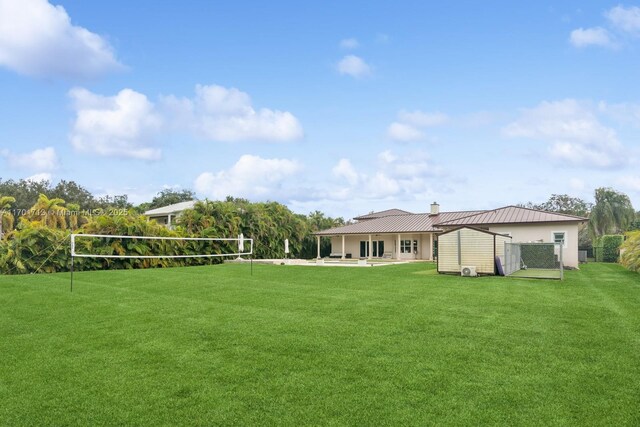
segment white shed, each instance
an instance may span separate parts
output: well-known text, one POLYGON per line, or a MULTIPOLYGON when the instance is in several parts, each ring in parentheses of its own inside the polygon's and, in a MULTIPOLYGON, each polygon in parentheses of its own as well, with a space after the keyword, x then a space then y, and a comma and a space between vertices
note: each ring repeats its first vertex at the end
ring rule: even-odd
POLYGON ((496 274, 495 257, 504 258, 504 242, 511 242, 511 237, 481 229, 467 226, 463 226, 443 233, 438 236, 438 248, 437 269, 439 273, 460 273, 463 267, 474 267, 477 274, 496 274))

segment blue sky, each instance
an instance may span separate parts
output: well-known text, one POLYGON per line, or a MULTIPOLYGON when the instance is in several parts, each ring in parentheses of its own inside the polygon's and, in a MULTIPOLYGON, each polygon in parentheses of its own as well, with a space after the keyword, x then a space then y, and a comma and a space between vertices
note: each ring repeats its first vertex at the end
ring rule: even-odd
POLYGON ((421 213, 436 199, 444 210, 483 209, 529 201, 542 202, 552 193, 565 193, 591 200, 595 188, 608 185, 626 193, 640 209, 640 89, 638 84, 640 37, 640 8, 634 3, 598 2, 342 2, 299 2, 209 2, 0 0, 0 178, 73 179, 98 195, 127 193, 132 202, 148 201, 163 188, 193 188, 200 198, 221 198, 228 194, 257 201, 276 200, 303 214, 318 209, 334 216, 346 217, 394 207, 421 213))

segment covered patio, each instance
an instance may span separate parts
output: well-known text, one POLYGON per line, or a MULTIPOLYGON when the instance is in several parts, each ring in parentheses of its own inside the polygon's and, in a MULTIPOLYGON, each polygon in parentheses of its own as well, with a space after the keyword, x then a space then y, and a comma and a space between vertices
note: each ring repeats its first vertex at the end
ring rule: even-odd
POLYGON ((322 237, 331 239, 331 252, 329 257, 343 260, 352 258, 373 260, 378 259, 411 260, 433 260, 433 248, 437 238, 434 231, 426 233, 387 233, 320 235, 316 235, 317 243, 317 258, 321 259, 321 241, 322 237))

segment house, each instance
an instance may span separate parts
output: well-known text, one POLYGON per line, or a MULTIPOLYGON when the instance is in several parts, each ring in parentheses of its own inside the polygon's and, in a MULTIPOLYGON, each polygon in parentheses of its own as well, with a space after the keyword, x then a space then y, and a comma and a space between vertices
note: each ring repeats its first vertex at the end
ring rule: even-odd
POLYGON ((164 225, 168 228, 172 228, 176 217, 184 210, 193 208, 197 200, 191 200, 153 209, 147 211, 143 214, 150 220, 152 220, 164 225))
POLYGON ((581 217, 541 211, 515 206, 509 206, 487 211, 467 211, 441 212, 438 204, 434 202, 430 208, 430 212, 416 214, 395 209, 370 214, 355 218, 357 223, 316 232, 319 258, 320 238, 327 237, 331 239, 332 256, 343 258, 388 258, 400 260, 434 260, 436 255, 438 235, 450 229, 465 226, 510 236, 513 242, 563 242, 564 266, 578 268, 578 226, 589 219, 581 217))

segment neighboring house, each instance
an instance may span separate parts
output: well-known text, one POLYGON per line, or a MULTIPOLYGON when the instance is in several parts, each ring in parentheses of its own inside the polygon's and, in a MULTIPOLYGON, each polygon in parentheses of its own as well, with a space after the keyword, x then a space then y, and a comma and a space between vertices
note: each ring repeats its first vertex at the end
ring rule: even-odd
POLYGON ((513 206, 509 206, 488 211, 440 212, 438 203, 432 203, 430 213, 415 214, 397 210, 390 210, 354 218, 359 222, 314 233, 318 239, 318 257, 321 237, 331 237, 332 256, 343 258, 389 258, 401 260, 433 260, 438 234, 456 227, 468 226, 510 236, 513 242, 563 242, 564 265, 578 268, 578 226, 589 219, 581 217, 541 211, 513 206))
POLYGON ((177 216, 184 210, 193 208, 197 200, 191 200, 149 210, 144 213, 148 218, 166 226, 168 228, 173 228, 177 216))

